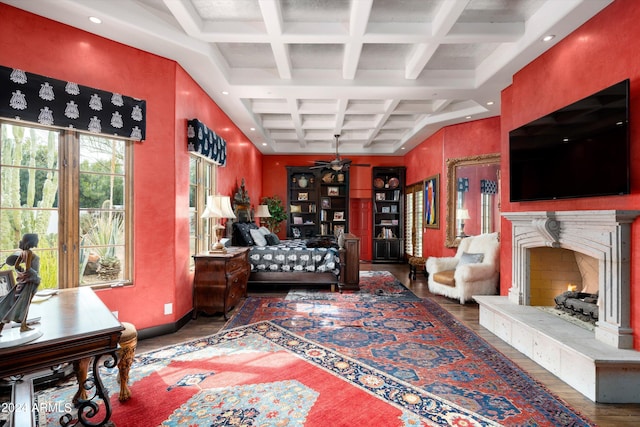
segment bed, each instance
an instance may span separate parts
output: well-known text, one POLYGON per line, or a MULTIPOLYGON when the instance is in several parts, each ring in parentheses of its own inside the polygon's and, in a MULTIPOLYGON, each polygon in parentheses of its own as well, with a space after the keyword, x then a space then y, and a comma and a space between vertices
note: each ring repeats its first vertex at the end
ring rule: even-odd
POLYGON ((359 280, 359 238, 349 234, 345 235, 345 246, 339 249, 335 238, 329 237, 320 237, 308 239, 280 240, 267 229, 250 222, 237 222, 233 224, 232 239, 232 246, 250 246, 249 260, 251 265, 251 273, 249 277, 249 284, 257 285, 264 284, 302 284, 314 286, 329 285, 333 291, 337 285, 339 290, 357 288, 359 280))

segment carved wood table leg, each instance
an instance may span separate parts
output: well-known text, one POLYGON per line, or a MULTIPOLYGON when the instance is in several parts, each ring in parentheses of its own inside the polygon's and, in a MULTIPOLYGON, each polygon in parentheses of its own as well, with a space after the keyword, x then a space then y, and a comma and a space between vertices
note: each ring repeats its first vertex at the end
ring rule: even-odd
POLYGON ((79 399, 87 399, 87 392, 83 386, 87 377, 90 358, 84 358, 73 362, 74 373, 75 373, 78 383, 78 389, 73 398, 72 403, 77 406, 79 399))
POLYGON ((120 339, 119 360, 118 365, 120 385, 119 401, 125 401, 131 397, 131 392, 128 385, 130 368, 134 358, 137 345, 137 331, 134 325, 124 322, 122 324, 125 328, 120 339))

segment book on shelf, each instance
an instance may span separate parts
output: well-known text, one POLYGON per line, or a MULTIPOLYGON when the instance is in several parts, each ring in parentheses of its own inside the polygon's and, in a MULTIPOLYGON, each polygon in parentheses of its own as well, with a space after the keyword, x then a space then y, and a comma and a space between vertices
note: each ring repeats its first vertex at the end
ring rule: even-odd
POLYGON ((392 229, 384 227, 383 227, 377 237, 380 238, 389 239, 394 238, 396 237, 392 229))
POLYGON ((322 223, 320 229, 320 233, 321 235, 325 235, 329 234, 328 231, 328 224, 324 223, 322 223))

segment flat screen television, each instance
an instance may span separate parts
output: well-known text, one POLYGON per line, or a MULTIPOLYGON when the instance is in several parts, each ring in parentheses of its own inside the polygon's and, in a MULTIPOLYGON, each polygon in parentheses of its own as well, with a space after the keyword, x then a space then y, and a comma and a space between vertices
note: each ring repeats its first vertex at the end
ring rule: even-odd
POLYGON ((629 80, 627 79, 509 132, 510 201, 514 202, 629 194, 630 189, 629 128, 629 80))

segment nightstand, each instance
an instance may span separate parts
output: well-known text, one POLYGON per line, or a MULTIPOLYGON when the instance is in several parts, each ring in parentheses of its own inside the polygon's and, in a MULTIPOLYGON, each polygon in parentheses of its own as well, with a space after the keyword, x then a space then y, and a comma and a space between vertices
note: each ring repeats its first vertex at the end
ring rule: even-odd
POLYGON ((242 297, 246 296, 248 279, 250 272, 250 266, 248 258, 249 248, 245 247, 229 247, 226 253, 205 253, 194 255, 195 267, 193 294, 193 319, 197 318, 200 311, 210 314, 223 313, 225 320, 229 310, 237 305, 242 297))

